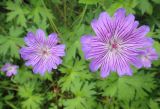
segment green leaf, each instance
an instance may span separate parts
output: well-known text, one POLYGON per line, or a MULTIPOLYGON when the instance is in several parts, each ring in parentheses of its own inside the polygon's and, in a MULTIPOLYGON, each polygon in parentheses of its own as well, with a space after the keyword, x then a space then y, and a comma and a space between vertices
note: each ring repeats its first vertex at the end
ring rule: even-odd
POLYGON ((156 102, 151 99, 150 100, 150 104, 149 105, 151 109, 160 109, 160 107, 159 107, 157 102, 156 102))
POLYGON ((149 95, 148 94, 147 92, 151 92, 155 87, 155 82, 153 76, 154 76, 153 72, 152 74, 145 74, 141 72, 140 73, 136 73, 132 76, 127 76, 119 77, 119 78, 115 75, 113 75, 109 76, 106 80, 102 80, 102 81, 97 83, 98 87, 105 91, 101 93, 103 94, 101 95, 106 96, 116 97, 120 100, 127 101, 129 101, 134 99, 143 98, 149 95), (103 89, 102 87, 103 85, 103 89))
POLYGON ((27 83, 25 82, 32 80, 30 79, 35 79, 34 73, 33 75, 32 72, 22 68, 20 69, 19 70, 17 74, 16 74, 12 80, 13 82, 18 84, 22 84, 27 83))
POLYGON ((23 30, 20 28, 15 28, 15 30, 12 26, 9 31, 9 36, 5 36, 5 37, 1 35, 0 37, 2 40, 0 42, 0 53, 1 55, 5 55, 9 52, 11 56, 12 57, 19 58, 19 49, 23 44, 24 46, 24 43, 23 38, 18 37, 23 33, 23 30))
POLYGON ((40 75, 36 75, 42 80, 46 80, 53 81, 52 76, 53 72, 49 73, 50 72, 45 72, 45 74, 43 76, 39 74, 40 75))
POLYGON ((37 25, 41 24, 42 21, 45 21, 50 18, 50 19, 54 19, 54 17, 51 10, 47 8, 47 9, 44 7, 41 0, 37 1, 38 0, 32 0, 30 1, 31 3, 33 8, 29 11, 32 12, 28 15, 29 19, 33 19, 33 22, 37 24, 37 25))
POLYGON ((80 46, 80 42, 78 40, 76 41, 72 44, 73 45, 69 47, 67 51, 67 54, 65 60, 68 61, 74 58, 75 58, 77 50, 77 48, 81 47, 80 46))
POLYGON ((83 83, 79 81, 80 82, 76 82, 78 83, 73 86, 75 87, 72 87, 72 91, 76 97, 77 96, 84 97, 88 97, 88 98, 93 96, 96 92, 93 90, 91 90, 95 88, 95 84, 94 83, 90 83, 90 85, 87 81, 83 86, 83 83))
POLYGON ((148 99, 150 98, 146 97, 148 98, 134 100, 133 101, 129 103, 127 102, 123 102, 122 106, 123 108, 124 109, 150 109, 148 105, 149 104, 149 100, 148 99))
POLYGON ((142 14, 146 13, 145 12, 149 14, 150 16, 152 14, 153 10, 152 4, 147 0, 139 0, 139 4, 138 7, 141 11, 142 14))
POLYGON ((41 107, 43 101, 43 97, 42 95, 37 93, 35 94, 36 89, 38 86, 38 82, 35 80, 31 80, 33 81, 29 81, 23 85, 19 86, 18 91, 18 95, 24 100, 20 103, 22 104, 22 108, 27 109, 35 109, 40 108, 40 105, 41 107))
POLYGON ((34 95, 32 96, 26 100, 24 101, 22 101, 22 108, 25 109, 40 109, 41 105, 40 107, 41 103, 42 105, 43 97, 39 95, 34 95))
POLYGON ((58 109, 58 107, 53 103, 52 102, 49 108, 50 109, 58 109))
POLYGON ((4 102, 3 104, 0 100, 0 109, 5 109, 3 108, 4 102))
POLYGON ((52 3, 57 4, 61 4, 63 2, 60 0, 51 0, 52 3))
POLYGON ((107 9, 107 12, 111 14, 112 16, 118 8, 125 8, 128 15, 128 13, 135 13, 135 12, 134 8, 137 6, 138 2, 135 0, 118 0, 120 1, 113 2, 110 6, 106 7, 104 5, 105 9, 106 11, 107 9))
POLYGON ((67 38, 69 39, 66 39, 65 38, 67 47, 65 59, 63 59, 67 62, 71 60, 72 59, 76 58, 76 54, 79 53, 82 58, 83 56, 83 54, 81 48, 80 39, 81 37, 88 28, 87 26, 83 25, 79 26, 75 26, 73 31, 75 32, 71 32, 71 35, 67 38))
POLYGON ((160 43, 158 41, 154 41, 153 47, 157 50, 156 51, 160 57, 160 43))
POLYGON ((64 63, 64 66, 66 67, 63 67, 59 70, 63 73, 65 73, 67 74, 58 81, 58 82, 61 87, 63 92, 66 91, 72 90, 70 89, 74 86, 73 85, 77 83, 77 81, 81 80, 83 81, 88 80, 92 78, 92 74, 88 71, 88 67, 85 65, 84 61, 76 59, 78 60, 74 62, 70 61, 70 63, 64 63))
POLYGON ((154 3, 159 4, 160 4, 160 0, 152 0, 154 3))
POLYGON ((112 4, 107 10, 107 12, 111 14, 112 16, 113 14, 118 8, 123 7, 123 4, 118 2, 116 2, 112 4))
POLYGON ((17 108, 13 103, 9 101, 5 101, 5 103, 13 109, 17 109, 17 108))
POLYGON ((101 1, 99 0, 79 0, 79 3, 91 5, 94 4, 96 4, 101 1))
POLYGON ((4 100, 10 100, 14 98, 14 95, 12 94, 10 94, 6 96, 5 95, 4 100))
POLYGON ((75 96, 75 98, 71 99, 67 99, 65 103, 64 101, 64 104, 65 108, 63 109, 90 109, 95 105, 94 101, 94 97, 92 96, 94 96, 96 92, 93 90, 95 86, 95 84, 93 83, 89 84, 86 82, 83 86, 82 82, 78 81, 76 85, 74 85, 73 90, 72 90, 75 96))
POLYGON ((35 84, 33 84, 29 82, 29 83, 24 84, 23 86, 19 86, 18 91, 18 95, 23 98, 30 98, 32 96, 34 89, 35 84))
POLYGON ((7 19, 5 20, 10 21, 14 20, 12 19, 16 20, 17 24, 22 26, 25 27, 26 27, 26 16, 25 15, 29 13, 29 12, 25 6, 22 7, 20 3, 19 2, 15 2, 15 3, 10 1, 8 2, 7 3, 7 9, 11 11, 7 13, 7 19))

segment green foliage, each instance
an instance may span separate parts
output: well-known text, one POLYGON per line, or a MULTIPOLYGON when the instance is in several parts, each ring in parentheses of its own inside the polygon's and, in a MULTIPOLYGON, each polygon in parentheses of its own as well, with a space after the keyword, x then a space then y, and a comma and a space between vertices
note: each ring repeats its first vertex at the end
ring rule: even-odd
POLYGON ((81 59, 81 61, 77 59, 76 63, 73 63, 71 60, 70 63, 63 64, 66 66, 60 69, 62 73, 66 73, 67 74, 58 81, 58 82, 61 87, 63 92, 66 91, 71 91, 69 90, 73 91, 74 84, 75 85, 79 83, 79 81, 84 81, 88 80, 92 78, 92 76, 88 70, 87 66, 85 64, 81 59))
POLYGON ((33 19, 33 23, 34 22, 37 24, 41 22, 41 19, 46 20, 49 18, 53 19, 54 17, 52 14, 50 9, 44 9, 43 5, 41 0, 36 1, 38 0, 32 0, 30 1, 33 7, 34 7, 31 12, 28 16, 29 19, 33 19))
POLYGON ((154 3, 159 4, 160 4, 160 0, 152 0, 154 3))
POLYGON ((11 11, 7 14, 7 21, 17 20, 16 21, 16 23, 19 25, 26 27, 26 16, 25 15, 29 13, 29 9, 28 11, 26 5, 24 8, 24 5, 22 9, 22 4, 19 2, 18 1, 14 3, 14 2, 9 1, 8 3, 7 1, 7 9, 11 11))
POLYGON ((8 36, 5 36, 5 37, 1 35, 0 36, 1 40, 0 41, 0 47, 1 51, 0 49, 0 54, 4 56, 5 55, 10 54, 11 57, 14 57, 19 58, 19 48, 24 44, 23 40, 24 39, 19 37, 21 34, 22 36, 23 30, 20 28, 15 28, 11 27, 9 31, 9 32, 8 36))
POLYGON ((147 35, 155 40, 153 45, 160 57, 160 15, 159 10, 160 0, 6 0, 0 0, 0 18, 1 22, 0 27, 0 67, 4 65, 4 63, 9 62, 18 65, 19 67, 18 73, 10 78, 5 76, 5 72, 0 72, 0 109, 160 109, 160 79, 159 81, 160 74, 160 58, 156 61, 154 61, 152 67, 147 69, 138 69, 134 68, 133 72, 133 76, 127 76, 119 77, 116 73, 112 73, 108 78, 100 78, 98 70, 96 73, 91 73, 89 69, 89 62, 85 61, 80 42, 81 37, 85 34, 95 34, 91 28, 90 23, 93 19, 98 17, 101 12, 105 11, 112 15, 119 8, 125 8, 128 15, 130 13, 135 15, 136 19, 140 25, 145 24, 150 26, 152 31, 147 35), (26 67, 23 60, 19 57, 19 49, 25 44, 23 39, 29 31, 35 32, 39 27, 48 33, 57 32, 60 42, 66 44, 66 54, 61 65, 50 73, 47 73, 43 76, 32 73, 32 67, 26 67))
POLYGON ((89 26, 84 25, 78 26, 80 25, 76 26, 75 26, 73 30, 70 32, 69 30, 70 35, 68 35, 68 31, 67 29, 66 31, 67 33, 64 33, 65 37, 64 41, 65 40, 66 42, 65 43, 67 46, 66 56, 64 60, 66 61, 70 61, 72 59, 76 58, 76 55, 78 51, 79 55, 81 55, 82 58, 83 56, 81 48, 80 39, 82 35, 86 32, 90 31, 88 27, 89 26))
POLYGON ((79 3, 88 4, 96 4, 101 1, 99 0, 79 0, 79 3))
POLYGON ((99 88, 102 88, 103 92, 102 93, 103 96, 106 96, 117 97, 119 100, 128 101, 135 99, 140 99, 147 96, 148 95, 147 92, 151 92, 155 87, 154 81, 155 82, 153 78, 154 74, 145 74, 141 72, 135 74, 131 77, 127 76, 121 77, 120 78, 114 75, 112 75, 105 80, 99 81, 98 84, 99 88), (102 86, 103 84, 103 88, 102 86))
POLYGON ((154 47, 156 50, 156 52, 157 50, 160 57, 160 43, 156 41, 154 43, 154 47))
POLYGON ((15 3, 10 1, 8 2, 7 3, 7 9, 11 11, 7 13, 7 21, 10 21, 15 20, 17 24, 23 26, 23 27, 27 27, 28 22, 26 21, 31 20, 35 23, 38 24, 42 22, 41 19, 43 19, 43 21, 46 21, 48 18, 53 19, 54 17, 51 12, 51 10, 46 8, 45 10, 43 4, 42 0, 30 0, 30 5, 24 5, 23 2, 19 2, 17 0, 15 3))
POLYGON ((90 109, 95 105, 94 102, 94 94, 96 93, 93 89, 95 85, 94 84, 94 83, 89 84, 87 83, 84 84, 84 86, 81 82, 77 82, 77 84, 76 84, 72 87, 72 91, 75 97, 71 99, 66 100, 66 102, 64 102, 64 104, 65 108, 63 109, 90 109))
POLYGON ((43 100, 44 99, 42 95, 37 93, 35 95, 34 92, 36 87, 38 87, 36 81, 30 81, 32 82, 28 82, 23 85, 24 86, 19 86, 18 91, 18 95, 24 100, 20 103, 22 103, 22 108, 25 109, 35 109, 40 108, 41 104, 42 104, 43 100))
MULTIPOLYGON (((102 100, 104 103, 105 104, 112 109, 117 107, 118 108, 122 106, 125 109, 150 109, 147 107, 151 106, 152 104, 150 105, 148 99, 149 95, 147 94, 149 93, 156 88, 155 84, 155 80, 153 78, 154 74, 147 74, 141 72, 134 74, 132 77, 128 76, 120 77, 120 78, 115 74, 110 75, 108 78, 97 82, 97 86, 101 91, 101 93, 103 97, 107 97, 106 99, 102 100), (122 104, 119 106, 117 106, 117 102, 119 102, 122 104), (147 104, 144 103, 148 102, 147 103, 147 104), (131 105, 128 104, 131 103, 131 105)), ((154 103, 153 104, 154 106, 154 103)))
POLYGON ((153 8, 150 2, 148 1, 150 0, 141 0, 139 3, 138 9, 139 8, 140 9, 142 14, 146 13, 145 12, 151 15, 153 10, 153 8))
POLYGON ((112 14, 119 8, 124 7, 126 8, 128 14, 129 13, 135 13, 134 7, 135 8, 136 7, 138 3, 137 0, 118 0, 117 2, 113 2, 113 4, 108 7, 110 8, 108 8, 104 6, 105 10, 106 9, 108 10, 106 11, 112 14))
POLYGON ((53 103, 52 103, 49 108, 50 109, 58 109, 56 105, 53 103))
POLYGON ((150 102, 149 106, 150 106, 151 109, 159 109, 160 107, 159 107, 157 102, 156 102, 151 99, 150 102))

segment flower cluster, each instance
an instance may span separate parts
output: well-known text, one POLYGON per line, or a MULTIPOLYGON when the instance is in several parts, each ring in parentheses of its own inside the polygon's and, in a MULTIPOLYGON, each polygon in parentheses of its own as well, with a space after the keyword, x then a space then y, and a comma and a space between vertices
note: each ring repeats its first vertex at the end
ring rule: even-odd
POLYGON ((81 39, 82 49, 85 55, 85 58, 91 60, 90 67, 91 71, 97 71, 100 67, 101 77, 105 77, 109 75, 111 71, 112 72, 117 72, 119 76, 128 75, 132 75, 132 71, 130 67, 130 65, 132 65, 138 68, 141 68, 142 66, 146 67, 150 67, 151 65, 151 60, 155 60, 159 57, 158 56, 155 51, 152 47, 153 42, 151 38, 146 37, 146 35, 149 31, 149 27, 145 25, 138 27, 139 23, 135 19, 134 15, 130 14, 126 16, 125 9, 121 8, 115 12, 115 13, 113 17, 109 16, 105 11, 100 14, 98 19, 94 19, 91 23, 91 25, 93 29, 96 34, 95 36, 89 35, 84 35, 81 39))
MULTIPOLYGON (((100 68, 101 77, 106 77, 112 72, 117 72, 119 76, 128 75, 132 75, 132 70, 130 66, 132 65, 138 68, 145 67, 151 67, 151 62, 159 58, 156 52, 152 47, 153 43, 153 39, 146 37, 146 35, 150 30, 148 26, 144 25, 139 27, 139 22, 135 20, 134 15, 130 14, 126 16, 125 9, 121 8, 115 12, 113 17, 109 16, 105 11, 100 14, 98 19, 94 19, 91 23, 91 25, 96 35, 92 36, 93 35, 84 35, 81 39, 82 49, 84 53, 87 60, 91 60, 90 67, 91 71, 96 71, 100 68)), ((22 58, 26 61, 25 66, 33 66, 33 73, 39 73, 43 76, 46 72, 50 72, 54 69, 58 69, 57 68, 62 62, 62 57, 65 56, 65 45, 59 43, 59 39, 56 33, 52 33, 47 38, 44 31, 40 29, 38 29, 35 34, 33 32, 29 32, 25 38, 26 45, 20 49, 20 54, 22 58)), ((18 66, 9 64, 6 64, 2 69, 3 72, 6 72, 7 76, 11 76, 16 74, 18 66)))

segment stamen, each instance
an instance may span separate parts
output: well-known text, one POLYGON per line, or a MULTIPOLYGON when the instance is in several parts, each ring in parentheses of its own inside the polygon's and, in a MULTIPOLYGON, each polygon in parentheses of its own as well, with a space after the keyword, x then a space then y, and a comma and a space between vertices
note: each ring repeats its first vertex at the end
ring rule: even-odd
POLYGON ((45 46, 41 47, 39 52, 42 57, 48 58, 51 54, 50 49, 47 47, 43 47, 45 46))
POLYGON ((115 43, 111 45, 113 49, 117 49, 118 47, 119 46, 115 43))

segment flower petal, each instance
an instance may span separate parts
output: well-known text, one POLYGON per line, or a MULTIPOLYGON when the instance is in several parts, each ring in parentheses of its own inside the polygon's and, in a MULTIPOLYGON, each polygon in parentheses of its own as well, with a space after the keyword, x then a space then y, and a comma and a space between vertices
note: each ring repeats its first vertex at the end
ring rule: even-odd
POLYGON ((43 30, 39 29, 36 31, 36 39, 39 44, 41 44, 45 43, 46 39, 45 32, 43 30))
POLYGON ((93 72, 97 71, 100 67, 102 62, 101 63, 101 59, 97 60, 99 59, 95 59, 91 61, 90 66, 91 71, 93 72))
POLYGON ((106 62, 105 60, 102 65, 101 69, 100 73, 101 71, 101 77, 104 78, 108 76, 110 72, 110 69, 107 63, 106 62))
POLYGON ((82 46, 82 50, 84 53, 86 59, 90 58, 88 56, 88 54, 89 54, 92 47, 91 48, 92 40, 92 36, 90 35, 84 35, 86 36, 82 36, 81 41, 82 46))
POLYGON ((53 33, 49 35, 47 41, 48 45, 52 47, 52 46, 57 44, 59 40, 56 33, 53 33))
POLYGON ((134 25, 135 27, 134 22, 135 18, 134 15, 131 14, 129 15, 125 18, 125 22, 122 23, 124 24, 121 24, 117 25, 117 27, 115 31, 115 37, 119 37, 124 38, 128 37, 128 35, 130 35, 133 30, 134 28, 135 30, 134 25))
POLYGON ((91 22, 91 25, 97 36, 105 40, 109 39, 111 35, 111 34, 113 31, 112 25, 113 25, 111 17, 105 12, 102 12, 99 17, 97 21, 96 19, 91 22), (109 35, 105 35, 109 33, 110 33, 109 35))
POLYGON ((26 38, 25 36, 24 40, 28 46, 36 46, 37 42, 36 44, 36 41, 34 33, 30 32, 28 32, 26 38))
POLYGON ((51 50, 53 51, 51 51, 53 55, 60 56, 65 56, 65 45, 61 44, 59 45, 57 45, 53 47, 52 48, 51 50))
POLYGON ((125 9, 121 8, 120 8, 115 12, 114 17, 114 19, 113 26, 116 31, 116 28, 119 28, 119 26, 122 26, 125 20, 125 13, 126 13, 125 9))

